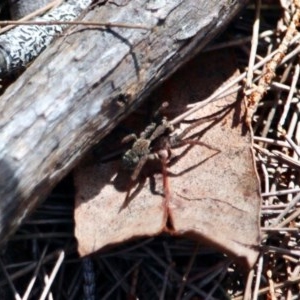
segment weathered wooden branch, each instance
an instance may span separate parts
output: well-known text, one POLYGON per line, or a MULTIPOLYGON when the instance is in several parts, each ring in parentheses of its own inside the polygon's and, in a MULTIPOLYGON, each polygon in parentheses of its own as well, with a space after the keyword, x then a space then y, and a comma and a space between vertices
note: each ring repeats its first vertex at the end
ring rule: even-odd
POLYGON ((85 20, 134 24, 144 24, 153 30, 117 28, 75 27, 70 29, 67 34, 61 37, 34 62, 5 93, 0 100, 0 242, 3 243, 40 201, 45 198, 54 185, 73 168, 80 158, 124 117, 130 113, 151 91, 201 49, 238 11, 247 1, 238 1, 216 0, 212 1, 200 0, 154 2, 140 1, 109 1, 88 14, 85 20))

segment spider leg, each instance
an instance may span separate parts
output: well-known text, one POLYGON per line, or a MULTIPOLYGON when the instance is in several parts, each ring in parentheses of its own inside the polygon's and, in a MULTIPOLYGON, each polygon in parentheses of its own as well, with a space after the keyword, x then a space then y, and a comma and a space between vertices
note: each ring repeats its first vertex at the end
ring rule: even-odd
POLYGON ((127 143, 133 140, 137 140, 137 138, 136 134, 128 134, 130 135, 126 135, 121 141, 122 145, 124 143, 127 143))
POLYGON ((140 173, 143 166, 144 166, 148 159, 148 154, 144 155, 143 155, 140 159, 138 163, 131 176, 132 181, 135 181, 138 177, 140 173))
POLYGON ((144 131, 140 134, 140 138, 147 139, 152 136, 152 135, 155 130, 157 125, 155 124, 157 123, 152 122, 151 124, 146 127, 144 131))
POLYGON ((163 111, 167 108, 168 108, 169 104, 166 100, 165 102, 163 102, 153 115, 153 116, 155 119, 162 115, 163 111))
POLYGON ((159 137, 167 133, 170 133, 175 130, 174 129, 173 125, 170 124, 166 118, 165 116, 162 120, 162 123, 156 127, 149 139, 151 141, 153 141, 159 137))

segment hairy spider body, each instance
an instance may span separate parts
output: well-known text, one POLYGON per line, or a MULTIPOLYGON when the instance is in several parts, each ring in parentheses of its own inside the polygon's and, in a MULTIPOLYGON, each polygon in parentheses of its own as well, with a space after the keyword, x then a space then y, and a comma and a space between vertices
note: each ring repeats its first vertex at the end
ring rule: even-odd
POLYGON ((122 158, 122 164, 125 169, 130 170, 134 170, 132 176, 131 175, 132 180, 136 180, 142 168, 148 160, 152 160, 161 158, 159 152, 154 152, 152 146, 157 140, 163 136, 169 135, 173 130, 173 126, 169 124, 166 118, 163 118, 161 124, 152 123, 146 127, 144 131, 141 133, 139 138, 134 134, 129 135, 124 138, 121 142, 128 142, 131 140, 135 140, 130 150, 126 151, 122 158))
POLYGON ((138 138, 134 143, 131 150, 126 151, 122 158, 122 163, 125 169, 132 170, 134 170, 140 161, 144 156, 150 155, 150 147, 151 141, 143 138, 138 138))

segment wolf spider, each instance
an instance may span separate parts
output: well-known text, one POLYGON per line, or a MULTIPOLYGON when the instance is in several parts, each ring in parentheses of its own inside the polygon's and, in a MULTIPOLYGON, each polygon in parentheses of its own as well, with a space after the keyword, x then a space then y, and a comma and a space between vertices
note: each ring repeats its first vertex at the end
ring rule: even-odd
POLYGON ((165 161, 170 160, 172 154, 171 151, 172 148, 178 148, 188 144, 191 145, 201 145, 213 150, 219 151, 219 150, 210 146, 203 142, 191 138, 183 139, 192 129, 209 120, 205 119, 207 118, 196 121, 179 134, 170 135, 174 130, 174 126, 168 121, 166 117, 163 117, 161 123, 157 124, 153 122, 145 128, 138 138, 135 134, 131 134, 122 139, 122 143, 126 143, 132 140, 134 140, 132 147, 126 151, 122 158, 122 164, 124 168, 133 172, 131 176, 132 181, 136 181, 143 167, 148 160, 158 160, 165 161))

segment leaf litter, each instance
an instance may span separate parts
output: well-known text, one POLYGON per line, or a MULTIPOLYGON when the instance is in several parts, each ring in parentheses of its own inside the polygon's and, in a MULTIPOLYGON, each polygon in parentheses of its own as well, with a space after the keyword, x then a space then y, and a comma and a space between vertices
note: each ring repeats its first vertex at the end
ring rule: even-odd
MULTIPOLYGON (((132 182, 129 171, 123 169, 120 159, 107 162, 90 158, 76 169, 75 175, 76 197, 75 222, 75 232, 78 242, 78 247, 80 255, 87 255, 102 249, 137 237, 157 235, 164 232, 174 235, 183 235, 191 237, 230 255, 241 263, 251 266, 255 263, 259 252, 260 232, 259 227, 260 189, 254 165, 250 135, 243 124, 243 115, 246 109, 235 93, 215 103, 210 103, 174 126, 179 133, 192 126, 192 130, 182 139, 184 143, 181 147, 170 149, 172 158, 166 158, 165 162, 147 160, 137 180, 132 182)), ((152 106, 160 107, 160 102, 168 101, 169 106, 164 113, 172 119, 181 114, 193 98, 200 99, 214 91, 213 83, 225 81, 238 74, 229 66, 233 66, 229 52, 225 60, 222 53, 210 53, 209 55, 215 63, 204 64, 208 60, 205 56, 189 65, 176 77, 161 88, 154 97, 152 106), (224 71, 220 73, 215 72, 216 66, 224 71)), ((141 123, 145 116, 136 114, 128 117, 135 125, 141 123)), ((119 147, 117 142, 113 147, 119 147)))

